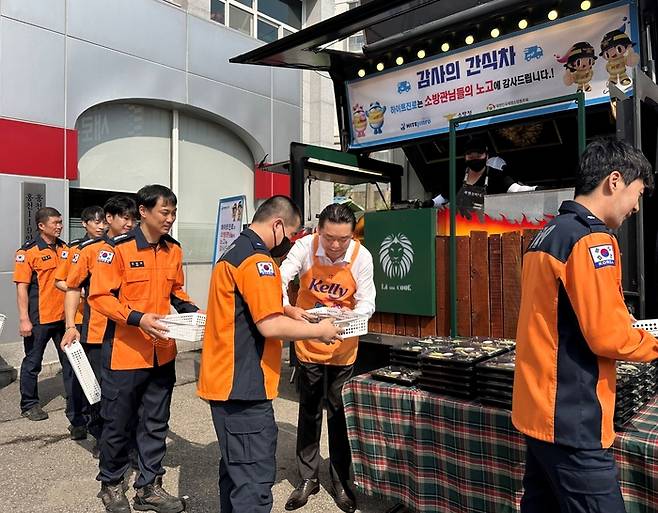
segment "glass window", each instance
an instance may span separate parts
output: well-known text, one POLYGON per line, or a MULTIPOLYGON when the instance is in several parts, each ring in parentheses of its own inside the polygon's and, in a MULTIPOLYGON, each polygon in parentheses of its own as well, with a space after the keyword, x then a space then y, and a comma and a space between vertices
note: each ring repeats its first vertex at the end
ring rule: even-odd
POLYGON ((253 0, 235 0, 238 2, 242 4, 251 8, 252 6, 253 8, 253 0))
POLYGON ((283 37, 286 37, 292 34, 293 34, 293 32, 285 28, 283 28, 283 37))
POLYGON ((216 22, 223 24, 225 24, 225 3, 220 0, 211 0, 211 19, 216 22))
POLYGON ((232 5, 229 5, 229 26, 234 29, 241 31, 247 35, 251 36, 253 32, 253 15, 243 10, 232 5))
POLYGON ((363 47, 365 43, 365 38, 363 32, 361 32, 356 34, 349 37, 348 40, 348 51, 355 53, 361 53, 363 47))
POLYGON ((278 39, 278 27, 272 24, 266 22, 259 18, 258 23, 258 39, 267 43, 275 41, 278 39))
POLYGON ((258 5, 258 11, 297 29, 301 29, 302 21, 302 3, 298 0, 259 0, 258 5))

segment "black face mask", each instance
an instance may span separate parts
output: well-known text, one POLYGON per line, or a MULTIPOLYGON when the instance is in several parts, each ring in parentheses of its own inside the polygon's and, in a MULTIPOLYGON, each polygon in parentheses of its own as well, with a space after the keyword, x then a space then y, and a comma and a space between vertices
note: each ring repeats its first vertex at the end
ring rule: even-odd
POLYGON ((466 164, 468 168, 475 172, 479 172, 483 170, 485 168, 486 164, 486 159, 474 159, 472 160, 468 160, 467 159, 466 164))
MULTIPOLYGON (((285 235, 285 229, 282 225, 284 236, 280 243, 271 248, 270 251, 271 256, 275 258, 280 258, 284 256, 289 252, 293 245, 289 238, 285 235)), ((276 231, 277 230, 273 229, 274 240, 276 244, 276 231)))

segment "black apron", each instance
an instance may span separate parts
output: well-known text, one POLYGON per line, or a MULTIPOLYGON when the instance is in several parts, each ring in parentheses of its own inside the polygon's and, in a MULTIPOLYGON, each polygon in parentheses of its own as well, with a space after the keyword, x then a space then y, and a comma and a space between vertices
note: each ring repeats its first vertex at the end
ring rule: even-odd
POLYGON ((460 189, 457 194, 456 201, 457 212, 468 219, 471 219, 471 215, 475 212, 479 217, 483 217, 484 205, 484 198, 487 193, 488 181, 488 174, 485 175, 484 186, 467 184, 468 171, 467 171, 460 189))

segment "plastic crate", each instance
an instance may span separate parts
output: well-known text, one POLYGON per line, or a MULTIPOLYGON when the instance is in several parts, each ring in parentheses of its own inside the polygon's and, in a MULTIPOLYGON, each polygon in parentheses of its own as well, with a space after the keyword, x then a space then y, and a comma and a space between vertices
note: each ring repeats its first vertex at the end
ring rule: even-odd
POLYGON ((332 318, 335 324, 343 329, 340 334, 344 338, 364 335, 368 333, 368 317, 363 315, 356 314, 350 310, 330 307, 321 307, 307 310, 307 313, 312 314, 321 318, 332 318))
POLYGON ((0 314, 0 335, 2 335, 6 319, 6 315, 2 314, 0 314))
POLYGON ((643 329, 648 332, 654 336, 658 336, 658 319, 647 319, 645 320, 639 320, 634 323, 632 327, 639 328, 643 329))
POLYGON ((168 315, 161 319, 161 322, 170 325, 204 326, 206 325, 206 315, 201 313, 187 313, 183 314, 176 314, 168 315))
POLYGON ((94 404, 99 402, 101 398, 101 391, 100 386, 93 371, 82 346, 77 340, 74 343, 66 347, 64 351, 71 365, 83 391, 89 403, 94 404))

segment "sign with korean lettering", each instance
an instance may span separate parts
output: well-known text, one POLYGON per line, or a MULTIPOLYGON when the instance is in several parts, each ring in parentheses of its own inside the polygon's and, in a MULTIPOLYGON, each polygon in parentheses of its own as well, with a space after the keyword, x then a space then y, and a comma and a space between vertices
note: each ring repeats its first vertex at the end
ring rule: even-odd
POLYGON ((222 198, 219 202, 214 249, 213 262, 217 262, 220 257, 240 234, 243 228, 243 222, 246 218, 246 196, 235 196, 237 197, 222 198))
POLYGON ((21 182, 21 199, 22 219, 21 232, 22 240, 26 241, 34 239, 38 234, 35 216, 36 212, 41 208, 46 206, 46 187, 45 183, 26 182, 21 182))
POLYGON ((365 214, 365 245, 373 256, 377 311, 382 312, 428 316, 436 316, 435 249, 437 211, 433 209, 407 209, 401 210, 370 212, 365 214))
MULTIPOLYGON (((448 132, 450 119, 562 96, 583 90, 587 104, 609 102, 609 84, 613 83, 623 91, 632 88, 632 68, 639 64, 636 10, 627 3, 617 3, 512 35, 490 40, 483 44, 421 60, 346 83, 347 93, 351 110, 351 148, 368 147, 448 132)), ((496 120, 511 119, 574 107, 569 103, 532 111, 521 111, 496 120)), ((469 123, 470 127, 491 123, 490 118, 469 123)))

